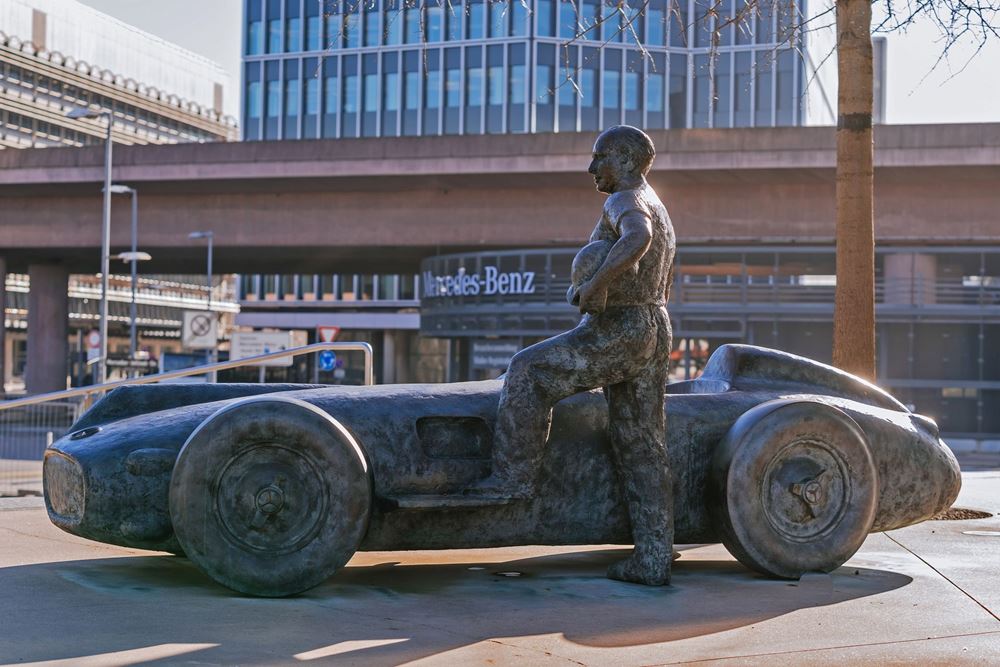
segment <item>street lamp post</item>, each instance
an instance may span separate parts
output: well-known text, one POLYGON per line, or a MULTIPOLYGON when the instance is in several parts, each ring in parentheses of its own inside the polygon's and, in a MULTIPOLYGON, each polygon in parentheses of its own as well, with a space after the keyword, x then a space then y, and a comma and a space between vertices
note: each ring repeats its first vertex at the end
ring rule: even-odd
POLYGON ((147 253, 140 253, 137 249, 138 211, 137 203, 138 195, 137 190, 128 186, 115 184, 111 186, 111 193, 116 194, 129 194, 131 201, 131 251, 127 253, 120 253, 117 258, 131 263, 131 289, 130 312, 130 359, 134 360, 137 352, 137 305, 136 301, 137 279, 137 262, 152 259, 147 253))
POLYGON ((113 119, 110 111, 77 108, 68 112, 65 116, 75 119, 105 117, 107 123, 105 145, 104 184, 103 193, 102 234, 101 259, 101 291, 99 328, 100 342, 100 351, 97 371, 96 384, 102 384, 106 381, 107 373, 108 341, 108 291, 110 247, 111 200, 112 138, 113 119))
MULTIPOLYGON (((206 231, 196 231, 189 234, 188 238, 193 240, 200 239, 207 239, 207 264, 206 283, 207 291, 206 308, 210 313, 212 303, 213 247, 214 235, 213 231, 208 230, 206 231)), ((209 354, 209 361, 215 360, 216 351, 214 347, 209 354)), ((213 371, 210 381, 215 382, 215 374, 213 371)))

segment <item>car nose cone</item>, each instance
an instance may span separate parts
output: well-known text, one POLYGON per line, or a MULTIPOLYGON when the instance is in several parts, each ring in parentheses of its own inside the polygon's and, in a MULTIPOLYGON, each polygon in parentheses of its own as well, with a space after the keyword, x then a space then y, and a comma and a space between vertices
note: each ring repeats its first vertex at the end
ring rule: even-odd
POLYGON ((50 449, 46 452, 43 467, 44 491, 46 506, 52 521, 61 527, 69 528, 79 525, 83 518, 85 510, 85 485, 83 471, 78 462, 70 456, 62 452, 50 449))

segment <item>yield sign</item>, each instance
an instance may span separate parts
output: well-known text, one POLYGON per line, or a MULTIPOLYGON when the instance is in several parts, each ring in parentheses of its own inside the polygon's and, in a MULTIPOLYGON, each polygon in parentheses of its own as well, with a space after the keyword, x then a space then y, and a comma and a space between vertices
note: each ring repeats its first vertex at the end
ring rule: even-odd
POLYGON ((318 342, 325 343, 333 342, 341 330, 341 327, 337 326, 319 326, 317 329, 317 338, 318 342))

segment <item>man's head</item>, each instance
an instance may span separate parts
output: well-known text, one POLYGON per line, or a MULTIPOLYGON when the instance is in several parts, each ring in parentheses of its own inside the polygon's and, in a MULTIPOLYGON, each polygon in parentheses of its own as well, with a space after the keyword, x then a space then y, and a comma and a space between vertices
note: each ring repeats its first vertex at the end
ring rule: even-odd
POLYGON ((598 191, 609 194, 620 190, 638 187, 651 165, 655 156, 655 148, 650 138, 642 131, 632 126, 621 125, 608 128, 598 137, 593 149, 593 158, 588 171, 593 175, 598 191))

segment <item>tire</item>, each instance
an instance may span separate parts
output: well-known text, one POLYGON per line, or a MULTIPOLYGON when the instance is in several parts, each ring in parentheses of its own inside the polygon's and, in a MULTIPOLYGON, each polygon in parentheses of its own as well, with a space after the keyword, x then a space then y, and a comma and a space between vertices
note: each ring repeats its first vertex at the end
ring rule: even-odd
POLYGON ((723 542, 732 555, 749 568, 774 578, 797 579, 808 571, 830 572, 846 562, 861 546, 874 523, 878 492, 877 473, 864 432, 857 423, 841 410, 818 401, 782 399, 761 404, 740 416, 717 447, 710 474, 708 504, 723 542))
POLYGON ((186 556, 214 580, 241 593, 266 597, 281 597, 296 594, 318 585, 347 563, 365 536, 372 505, 371 470, 361 449, 342 425, 320 409, 298 399, 263 395, 236 401, 210 416, 192 433, 181 450, 171 478, 169 503, 174 532, 186 556))

